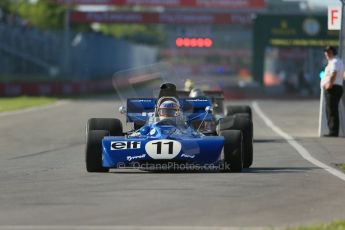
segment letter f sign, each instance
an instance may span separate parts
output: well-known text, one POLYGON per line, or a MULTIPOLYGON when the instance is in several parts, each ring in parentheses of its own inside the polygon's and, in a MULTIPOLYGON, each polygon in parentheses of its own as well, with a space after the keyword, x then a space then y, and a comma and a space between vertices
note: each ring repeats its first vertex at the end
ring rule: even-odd
POLYGON ((340 30, 341 26, 341 15, 342 17, 341 7, 328 7, 328 29, 331 30, 340 30))
POLYGON ((338 19, 338 15, 339 11, 334 9, 332 10, 331 11, 331 24, 334 24, 337 19, 338 19))

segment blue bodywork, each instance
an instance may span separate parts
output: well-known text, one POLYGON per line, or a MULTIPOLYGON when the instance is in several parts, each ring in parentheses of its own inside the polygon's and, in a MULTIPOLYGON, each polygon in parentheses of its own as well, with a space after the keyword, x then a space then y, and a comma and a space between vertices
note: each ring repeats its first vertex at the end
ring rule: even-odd
POLYGON ((224 142, 223 136, 206 136, 192 128, 190 122, 196 120, 208 120, 212 119, 212 115, 205 112, 205 107, 212 105, 209 99, 192 98, 194 99, 180 99, 179 101, 183 112, 183 116, 174 120, 157 120, 154 114, 155 111, 156 99, 146 98, 140 99, 127 99, 127 122, 145 121, 145 125, 138 130, 126 136, 116 137, 118 136, 108 136, 103 138, 102 143, 102 166, 108 168, 129 167, 136 163, 143 163, 148 162, 153 163, 162 161, 167 162, 188 163, 202 166, 216 163, 221 159, 224 142))

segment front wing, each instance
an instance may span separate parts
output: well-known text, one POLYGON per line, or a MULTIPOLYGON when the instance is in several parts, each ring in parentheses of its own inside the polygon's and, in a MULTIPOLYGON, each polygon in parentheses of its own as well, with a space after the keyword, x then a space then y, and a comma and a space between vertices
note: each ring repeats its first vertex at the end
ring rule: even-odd
POLYGON ((152 163, 167 162, 189 163, 193 164, 202 165, 212 164, 218 162, 221 158, 224 142, 224 138, 221 136, 205 136, 198 138, 192 138, 180 140, 170 139, 135 138, 115 137, 105 137, 102 141, 102 161, 103 167, 110 168, 129 167, 134 165, 134 163, 143 163, 148 162, 152 163))

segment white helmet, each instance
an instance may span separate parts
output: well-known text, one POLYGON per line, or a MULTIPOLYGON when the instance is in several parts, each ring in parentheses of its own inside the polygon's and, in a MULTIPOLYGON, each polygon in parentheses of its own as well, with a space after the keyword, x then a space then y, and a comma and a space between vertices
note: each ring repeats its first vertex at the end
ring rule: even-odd
POLYGON ((197 88, 193 88, 190 92, 189 97, 192 98, 201 97, 205 97, 205 95, 203 91, 201 89, 197 88))

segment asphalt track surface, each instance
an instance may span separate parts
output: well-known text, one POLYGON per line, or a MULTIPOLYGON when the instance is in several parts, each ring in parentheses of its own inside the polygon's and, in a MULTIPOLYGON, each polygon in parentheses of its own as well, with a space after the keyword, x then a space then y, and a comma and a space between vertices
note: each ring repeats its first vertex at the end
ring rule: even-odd
MULTIPOLYGON (((87 173, 84 165, 85 123, 89 117, 110 117, 119 116, 117 102, 112 98, 100 98, 96 99, 68 101, 55 106, 10 114, 0 115, 0 229, 88 229, 129 229, 163 229, 162 226, 180 229, 209 229, 221 227, 277 227, 326 222, 345 218, 345 181, 334 176, 304 159, 289 143, 267 126, 258 114, 254 113, 255 140, 254 144, 255 158, 253 167, 241 173, 158 173, 135 170, 115 170, 110 173, 87 173)), ((318 101, 257 101, 260 108, 276 125, 292 136, 316 158, 329 165, 345 162, 344 150, 345 144, 344 139, 317 138, 318 101)))

